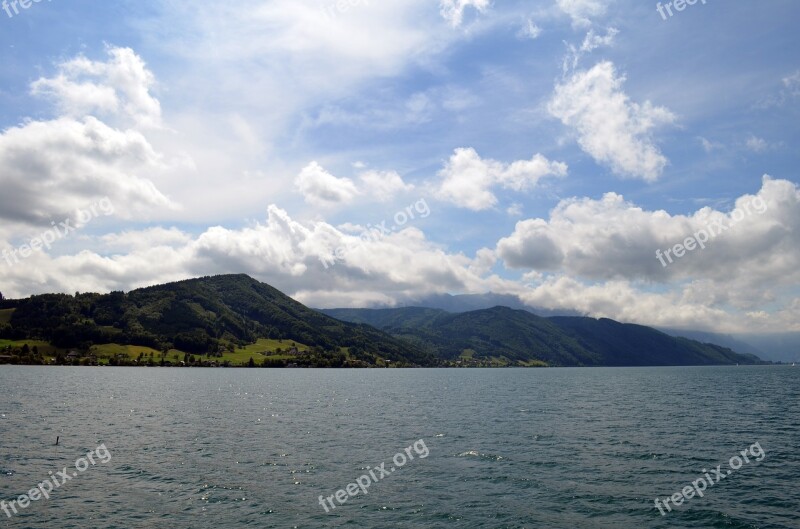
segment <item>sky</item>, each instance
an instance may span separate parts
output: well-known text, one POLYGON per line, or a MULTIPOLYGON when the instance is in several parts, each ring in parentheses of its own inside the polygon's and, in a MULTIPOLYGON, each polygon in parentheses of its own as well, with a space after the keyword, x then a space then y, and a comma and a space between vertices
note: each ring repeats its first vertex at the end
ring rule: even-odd
POLYGON ((510 293, 532 306, 650 325, 731 333, 800 331, 800 32, 800 3, 793 0, 698 0, 692 4, 643 0, 310 0, 175 1, 6 0, 0 10, 0 291, 7 298, 50 292, 118 291, 213 274, 246 273, 318 308, 397 306, 437 293, 510 293))

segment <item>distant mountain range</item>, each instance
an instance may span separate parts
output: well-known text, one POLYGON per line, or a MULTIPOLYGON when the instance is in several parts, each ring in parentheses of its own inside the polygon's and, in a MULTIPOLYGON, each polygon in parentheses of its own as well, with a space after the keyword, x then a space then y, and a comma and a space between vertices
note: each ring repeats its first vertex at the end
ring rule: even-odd
MULTIPOLYGON (((214 356, 246 354, 251 345, 261 355, 259 365, 356 366, 480 366, 648 366, 749 364, 761 362, 755 355, 737 353, 728 348, 674 336, 648 327, 575 316, 539 316, 529 311, 499 306, 455 313, 436 308, 354 309, 312 310, 270 286, 243 275, 220 275, 160 285, 127 292, 37 295, 23 300, 0 300, 0 338, 19 348, 20 341, 44 340, 43 346, 90 352, 112 346, 137 346, 177 357, 181 354, 214 356), (279 348, 276 343, 260 345, 263 340, 292 343, 279 348), (291 359, 280 357, 291 347, 291 359)), ((473 305, 499 300, 491 296, 449 299, 452 304, 473 305)))
MULTIPOLYGON (((738 353, 754 355, 767 360, 789 362, 800 361, 800 332, 763 334, 753 333, 744 333, 733 335, 686 329, 660 328, 658 329, 672 336, 684 337, 729 348, 738 353)), ((517 296, 487 293, 461 295, 435 294, 404 302, 401 306, 411 306, 440 309, 454 313, 467 312, 501 306, 528 311, 543 317, 556 316, 586 316, 576 311, 564 310, 555 310, 525 305, 517 296)))
POLYGON ((679 337, 673 337, 649 327, 621 323, 611 320, 580 317, 540 317, 528 311, 500 307, 453 314, 439 309, 407 307, 392 309, 332 309, 321 311, 340 320, 372 325, 388 333, 416 344, 439 358, 467 363, 482 362, 527 365, 546 364, 552 366, 623 366, 752 364, 761 361, 756 356, 739 354, 727 348, 679 337))

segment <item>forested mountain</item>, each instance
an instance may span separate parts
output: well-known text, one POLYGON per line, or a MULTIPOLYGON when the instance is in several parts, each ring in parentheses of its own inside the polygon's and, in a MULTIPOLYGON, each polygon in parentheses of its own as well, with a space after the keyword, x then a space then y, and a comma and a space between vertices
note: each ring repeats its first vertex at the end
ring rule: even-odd
POLYGON ((7 324, 0 326, 0 337, 15 339, 38 338, 49 341, 57 347, 86 349, 94 344, 111 342, 146 346, 159 350, 175 349, 190 353, 201 354, 255 342, 258 337, 293 340, 317 349, 321 353, 336 353, 346 347, 350 354, 369 363, 377 356, 406 364, 431 365, 434 360, 414 346, 392 337, 370 326, 339 321, 304 306, 270 286, 243 275, 222 275, 172 283, 135 290, 125 293, 64 295, 60 294, 37 295, 23 300, 7 300, 1 303, 4 309, 14 309, 7 324))
POLYGON ((261 355, 259 365, 370 366, 378 365, 425 366, 452 365, 493 366, 623 366, 758 363, 756 356, 738 354, 726 348, 671 336, 648 327, 582 317, 541 317, 527 311, 501 307, 457 313, 427 308, 312 310, 270 286, 243 275, 223 275, 170 283, 126 292, 40 295, 20 300, 0 300, 0 338, 18 344, 27 340, 42 340, 42 346, 82 351, 84 356, 111 347, 138 346, 161 352, 180 358, 180 353, 220 358, 223 354, 248 356, 250 349, 261 355), (283 339, 293 343, 284 347, 283 339), (271 344, 253 345, 272 340, 271 344))
POLYGON ((611 320, 580 317, 557 317, 543 318, 526 311, 501 307, 454 314, 436 309, 406 307, 394 309, 334 309, 323 311, 336 318, 373 325, 391 334, 411 341, 440 357, 451 360, 463 356, 464 351, 470 351, 463 361, 479 359, 504 359, 512 363, 542 362, 552 366, 616 366, 745 364, 760 362, 756 356, 740 355, 729 349, 684 338, 675 338, 649 327, 621 323, 611 320))

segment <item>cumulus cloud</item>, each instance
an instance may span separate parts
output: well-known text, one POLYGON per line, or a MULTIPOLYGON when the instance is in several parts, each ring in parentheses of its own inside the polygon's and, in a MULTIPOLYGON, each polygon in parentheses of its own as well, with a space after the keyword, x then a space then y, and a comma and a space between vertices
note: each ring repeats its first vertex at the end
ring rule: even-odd
POLYGON ((451 26, 456 27, 460 26, 463 21, 464 13, 467 7, 471 7, 481 13, 485 12, 490 7, 490 0, 440 0, 440 11, 443 18, 450 23, 451 26))
POLYGON ((497 254, 509 267, 561 274, 593 281, 643 281, 668 285, 678 285, 688 281, 713 294, 713 303, 727 303, 742 308, 752 308, 777 297, 782 288, 796 286, 800 280, 800 188, 789 181, 772 179, 765 176, 758 194, 741 196, 731 211, 727 212, 705 207, 690 215, 671 215, 664 211, 647 211, 625 200, 618 194, 608 193, 599 200, 585 198, 562 201, 551 213, 549 219, 530 219, 519 222, 511 235, 498 241, 497 254), (690 238, 707 239, 704 248, 699 245, 681 257, 659 258, 655 251, 663 253, 690 238))
POLYGON ((389 304, 412 297, 420 297, 431 292, 466 291, 483 291, 512 288, 510 281, 481 277, 493 264, 492 252, 488 250, 481 251, 474 260, 461 254, 449 254, 444 249, 428 240, 421 230, 411 225, 379 237, 364 237, 362 233, 348 233, 325 222, 303 223, 294 220, 285 210, 273 205, 268 208, 266 221, 236 230, 214 225, 195 237, 176 229, 150 229, 103 236, 103 241, 116 252, 111 255, 88 251, 56 257, 37 251, 27 262, 36 273, 27 268, 0 266, 0 278, 5 296, 16 296, 39 292, 107 291, 133 288, 161 282, 218 273, 243 272, 271 284, 313 306, 348 305, 362 305, 378 302, 389 304))
POLYGON ((130 48, 108 47, 108 62, 92 61, 82 56, 64 62, 58 65, 58 73, 55 77, 41 78, 31 84, 31 93, 51 99, 62 114, 72 117, 91 115, 112 119, 123 116, 139 126, 159 126, 161 122, 161 109, 159 101, 149 93, 155 83, 154 75, 148 70, 144 61, 130 48))
POLYGON ((413 185, 405 183, 400 175, 394 171, 365 171, 359 175, 361 182, 366 193, 374 197, 379 201, 386 202, 390 200, 399 194, 410 192, 414 189, 413 185))
POLYGON ((548 104, 548 109, 551 114, 576 131, 581 148, 598 162, 609 165, 615 173, 623 176, 636 177, 649 181, 657 181, 668 161, 655 144, 652 137, 653 130, 660 125, 673 122, 676 118, 667 108, 653 106, 648 100, 642 104, 634 103, 623 90, 624 77, 618 77, 612 62, 601 62, 590 70, 576 73, 563 84, 557 86, 553 97, 548 104))
POLYGON ((42 224, 86 206, 89 202, 108 196, 117 206, 117 215, 129 219, 157 208, 171 208, 175 205, 160 192, 151 181, 137 175, 162 168, 162 161, 143 135, 133 130, 122 131, 111 128, 94 118, 88 117, 81 121, 65 118, 49 121, 35 121, 9 129, 0 134, 0 185, 4 189, 0 199, 0 219, 32 224, 42 224))
POLYGON ((326 171, 323 167, 314 161, 301 170, 295 181, 296 187, 310 205, 326 206, 350 203, 359 195, 359 191, 353 181, 347 178, 339 178, 326 171))
POLYGON ((41 78, 31 84, 31 94, 52 100, 59 117, 49 120, 29 120, 0 132, 0 141, 0 218, 22 230, 27 226, 38 226, 70 216, 77 210, 106 197, 115 205, 115 215, 127 219, 146 217, 160 211, 179 208, 159 190, 153 180, 169 167, 142 131, 160 125, 160 104, 149 92, 154 80, 141 58, 126 48, 109 48, 107 62, 93 61, 80 57, 57 64, 56 76, 41 78))
POLYGON ((542 178, 550 176, 557 177, 566 176, 568 168, 566 164, 549 160, 540 154, 536 154, 531 160, 514 161, 511 165, 490 159, 483 159, 473 148, 458 148, 454 153, 439 174, 441 179, 436 194, 438 198, 475 211, 488 209, 496 205, 498 200, 491 188, 498 185, 504 188, 522 192, 532 189, 542 178))
POLYGON ((385 171, 369 170, 360 172, 358 176, 361 186, 357 185, 352 179, 334 176, 316 162, 312 162, 300 172, 295 181, 295 187, 303 196, 306 202, 318 206, 333 206, 350 204, 359 197, 386 203, 398 195, 412 191, 414 186, 404 182, 401 176, 395 171, 385 171))
POLYGON ((483 248, 472 257, 448 251, 413 225, 376 237, 367 237, 355 226, 335 227, 325 222, 300 223, 279 207, 269 206, 265 222, 234 229, 214 225, 197 236, 175 229, 152 228, 101 237, 106 249, 52 257, 38 251, 22 266, 0 268, 3 293, 12 296, 49 291, 119 290, 216 273, 243 272, 271 284, 313 307, 391 305, 436 292, 488 292, 517 295, 531 306, 567 310, 645 324, 725 330, 797 328, 798 288, 800 277, 800 188, 791 182, 766 178, 756 195, 739 197, 730 213, 706 208, 687 216, 644 210, 612 193, 597 201, 588 198, 563 201, 548 218, 519 222, 514 233, 499 242, 495 250, 483 248), (706 249, 692 252, 664 268, 655 256, 655 250, 667 248, 720 220, 731 228, 708 243, 706 249), (524 283, 488 274, 501 264, 524 271, 524 283), (761 199, 768 207, 759 214, 755 199, 761 199), (763 316, 765 306, 775 307, 768 319, 763 316))

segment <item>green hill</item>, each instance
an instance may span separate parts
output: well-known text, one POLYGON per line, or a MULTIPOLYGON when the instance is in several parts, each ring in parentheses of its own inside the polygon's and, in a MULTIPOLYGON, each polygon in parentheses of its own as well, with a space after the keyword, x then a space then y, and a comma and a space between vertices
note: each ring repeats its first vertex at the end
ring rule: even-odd
POLYGON ((270 286, 243 275, 222 275, 172 283, 135 290, 127 293, 62 295, 50 294, 3 302, 2 309, 14 309, 7 324, 0 325, 0 337, 17 340, 39 338, 50 342, 57 347, 87 350, 94 344, 113 343, 146 346, 160 351, 175 349, 193 354, 214 354, 255 342, 260 338, 282 339, 299 342, 311 347, 315 356, 311 365, 341 365, 343 353, 354 364, 374 365, 386 359, 402 365, 432 365, 436 361, 420 349, 369 326, 339 321, 304 306, 270 286))

